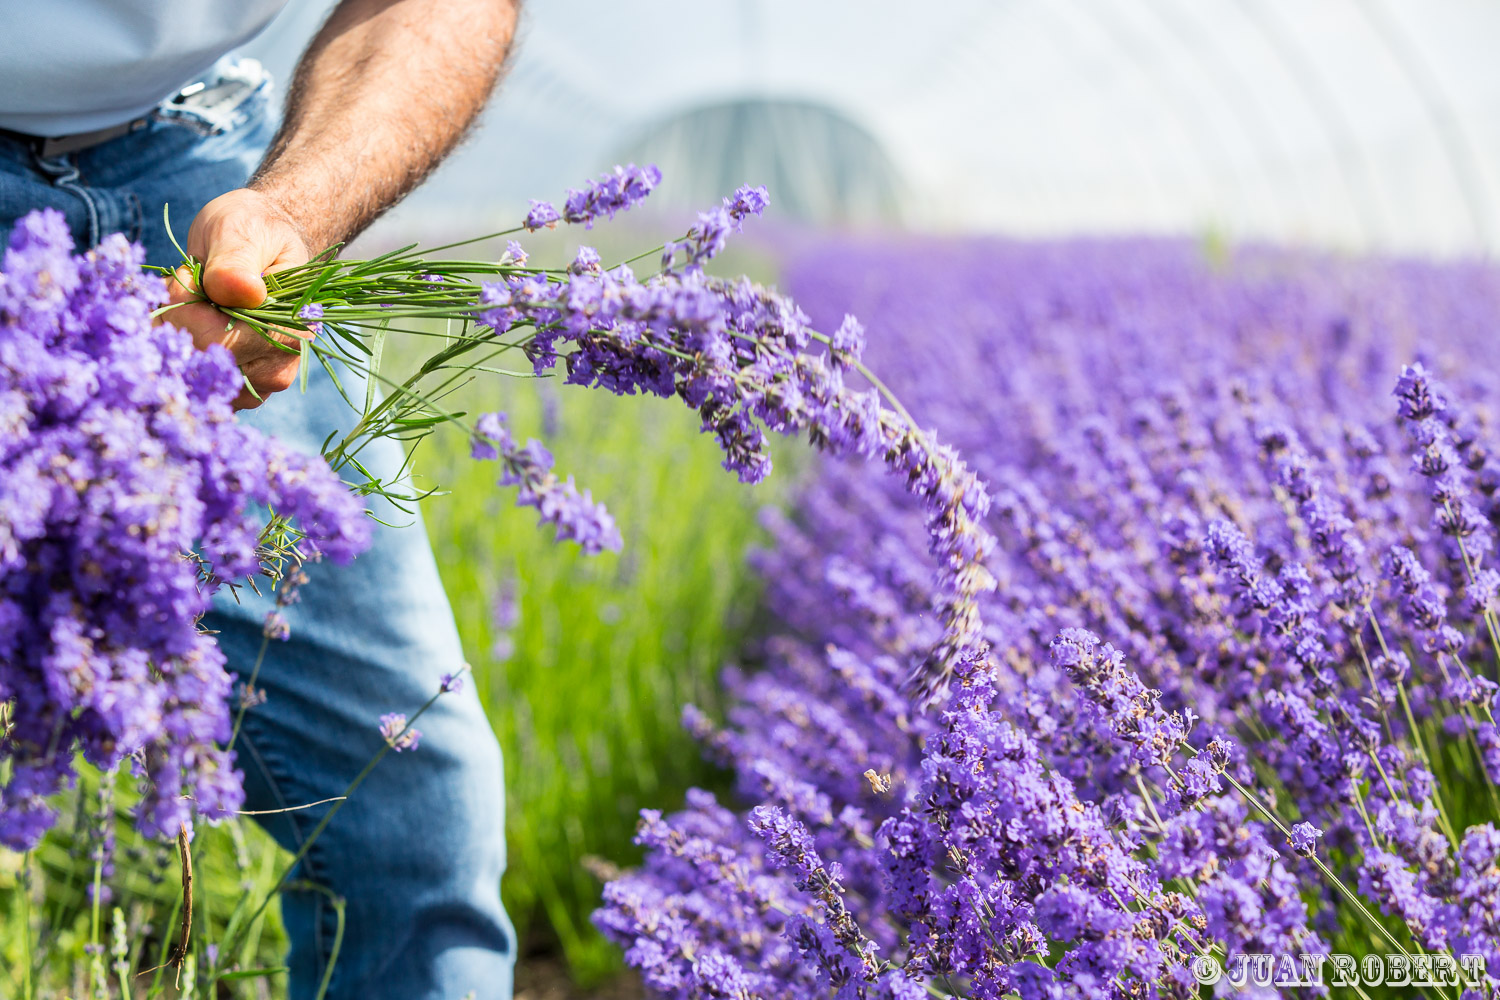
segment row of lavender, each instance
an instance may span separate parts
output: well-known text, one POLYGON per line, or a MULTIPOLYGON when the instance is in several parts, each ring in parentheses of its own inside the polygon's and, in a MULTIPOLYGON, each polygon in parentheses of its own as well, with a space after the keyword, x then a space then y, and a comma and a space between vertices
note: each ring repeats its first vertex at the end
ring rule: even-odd
POLYGON ((981 603, 989 656, 967 659, 943 701, 921 711, 905 692, 908 663, 938 639, 923 517, 896 488, 854 463, 826 462, 760 562, 781 632, 764 646, 765 669, 729 677, 735 706, 722 727, 689 708, 685 719, 755 807, 740 815, 700 792, 676 816, 644 815, 645 866, 609 884, 597 921, 663 996, 1189 996, 1206 957, 1371 950, 1433 961, 1491 996, 1495 981, 1455 967, 1468 954, 1500 973, 1500 742, 1492 717, 1500 634, 1493 539, 1500 512, 1494 401, 1500 388, 1500 274, 1482 265, 1364 261, 1245 249, 1215 263, 1191 244, 1138 242, 1046 246, 922 244, 827 247, 792 267, 794 292, 826 330, 851 306, 872 323, 867 356, 918 419, 958 446, 995 498, 984 524, 1000 541, 986 561, 997 582, 981 603))

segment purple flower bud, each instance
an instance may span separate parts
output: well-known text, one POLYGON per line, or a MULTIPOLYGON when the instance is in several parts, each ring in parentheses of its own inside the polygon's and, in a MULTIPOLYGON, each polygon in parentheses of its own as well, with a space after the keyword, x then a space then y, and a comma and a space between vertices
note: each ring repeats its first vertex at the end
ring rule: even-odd
POLYGON ((386 743, 397 752, 416 749, 422 734, 420 730, 408 726, 407 716, 402 713, 390 713, 380 716, 380 733, 386 743))
POLYGON ((864 328, 854 316, 846 315, 831 339, 831 346, 835 363, 846 364, 859 361, 866 345, 864 328))
POLYGON ((1316 840, 1322 836, 1322 831, 1307 822, 1298 822, 1291 827, 1289 842, 1294 852, 1304 857, 1312 857, 1315 852, 1316 840))
POLYGON ((523 223, 526 229, 533 231, 554 226, 560 217, 555 209, 548 201, 532 200, 530 209, 523 223))
POLYGON ((275 640, 286 641, 290 635, 290 628, 288 622, 279 610, 273 610, 265 616, 262 631, 266 638, 275 640))
POLYGON ((612 172, 601 175, 598 180, 587 182, 583 188, 569 191, 562 215, 567 222, 575 224, 582 223, 589 229, 600 215, 612 218, 618 212, 627 210, 646 198, 661 181, 661 173, 654 165, 641 168, 632 164, 627 166, 616 166, 612 172))
POLYGON ((725 199, 725 207, 737 224, 750 215, 760 216, 769 205, 769 196, 765 186, 756 186, 744 185, 737 190, 732 198, 725 199))

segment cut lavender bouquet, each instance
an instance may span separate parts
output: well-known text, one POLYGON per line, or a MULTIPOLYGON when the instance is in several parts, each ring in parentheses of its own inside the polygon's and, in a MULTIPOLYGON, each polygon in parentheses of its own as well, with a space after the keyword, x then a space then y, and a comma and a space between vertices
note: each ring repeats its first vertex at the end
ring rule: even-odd
MULTIPOLYGON (((365 480, 357 456, 362 443, 380 435, 416 439, 442 424, 457 424, 472 438, 474 458, 501 462, 500 485, 518 487, 518 503, 537 508, 540 521, 591 553, 620 546, 619 534, 601 504, 553 471, 553 457, 541 443, 514 441, 500 412, 469 419, 443 406, 445 394, 478 375, 564 375, 565 382, 627 396, 641 393, 679 399, 695 411, 724 452, 724 466, 746 483, 760 482, 772 469, 766 433, 801 434, 820 451, 878 459, 922 503, 930 552, 936 560, 941 632, 912 667, 909 684, 920 701, 942 692, 958 662, 978 649, 980 628, 974 598, 994 584, 981 563, 993 540, 977 523, 989 504, 987 492, 953 450, 916 424, 882 382, 861 362, 862 328, 848 316, 829 335, 815 330, 793 300, 747 280, 709 277, 701 267, 769 203, 765 189, 746 186, 706 213, 679 239, 607 270, 596 251, 584 245, 566 270, 532 268, 521 244, 511 240, 498 262, 419 256, 412 246, 363 262, 320 257, 267 278, 269 299, 257 309, 225 309, 226 314, 264 332, 280 327, 317 335, 300 341, 304 372, 320 362, 336 381, 339 364, 362 374, 368 388, 362 399, 348 399, 360 414, 345 435, 324 445, 328 464, 358 490, 410 501, 397 484, 365 480), (393 335, 431 338, 442 345, 413 373, 394 378, 383 364, 384 344, 393 335), (642 280, 630 265, 648 257, 656 269, 642 280), (442 331, 415 324, 435 320, 448 322, 442 331)), ((630 165, 570 192, 561 213, 548 202, 535 202, 521 226, 439 250, 563 224, 589 226, 641 202, 660 180, 657 170, 630 165)))

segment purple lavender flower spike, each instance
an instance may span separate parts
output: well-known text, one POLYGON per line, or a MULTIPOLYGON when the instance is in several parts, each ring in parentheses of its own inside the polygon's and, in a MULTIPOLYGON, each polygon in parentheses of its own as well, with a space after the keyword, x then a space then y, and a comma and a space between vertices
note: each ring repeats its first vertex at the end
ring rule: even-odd
POLYGON ((1409 421, 1422 421, 1437 415, 1446 409, 1446 402, 1440 395, 1434 394, 1429 374, 1421 362, 1403 366, 1393 393, 1399 401, 1399 411, 1402 418, 1409 421))
POLYGON ((596 274, 602 274, 601 258, 593 247, 581 246, 578 251, 575 259, 569 267, 569 272, 575 275, 596 274))
POLYGON ((749 216, 760 216, 769 205, 770 201, 768 192, 765 186, 744 185, 739 188, 731 198, 726 198, 724 205, 730 216, 737 224, 749 216))
POLYGON ((285 641, 290 637, 290 627, 284 615, 277 609, 267 613, 263 625, 263 634, 270 639, 285 641))
POLYGON ((1292 826, 1289 841, 1294 852, 1305 857, 1311 857, 1315 850, 1317 838, 1322 837, 1322 832, 1310 823, 1300 822, 1292 826))
POLYGON ((616 166, 612 172, 602 174, 598 180, 587 182, 583 188, 569 191, 562 214, 564 220, 573 224, 582 224, 589 229, 600 216, 612 218, 618 212, 628 210, 646 198, 660 182, 662 173, 653 165, 642 168, 633 164, 626 166, 616 166))
POLYGON ((523 225, 530 231, 553 227, 561 218, 551 203, 538 200, 531 200, 531 207, 524 220, 523 225))
POLYGON ((865 347, 865 332, 863 327, 854 316, 846 315, 831 338, 831 348, 835 362, 841 364, 848 364, 860 361, 865 347))
POLYGON ((508 430, 506 414, 502 412, 489 412, 481 415, 475 422, 475 432, 471 442, 471 457, 477 460, 495 460, 514 447, 514 442, 508 430))
POLYGON ((416 749, 421 737, 421 731, 408 725, 408 717, 403 713, 387 713, 380 717, 380 733, 385 742, 397 753, 416 749))
POLYGON ((499 459, 503 467, 499 485, 518 487, 517 505, 536 507, 541 522, 556 527, 558 539, 576 541, 586 554, 595 554, 607 550, 616 551, 624 544, 615 523, 602 504, 595 503, 587 490, 579 491, 571 477, 561 481, 552 470, 553 458, 543 445, 533 438, 519 448, 510 433, 503 413, 488 413, 477 420, 470 453, 477 459, 499 459))
POLYGON ((726 208, 714 208, 699 214, 697 223, 689 229, 686 239, 689 263, 694 265, 703 263, 721 253, 727 245, 731 233, 735 230, 737 224, 726 208))

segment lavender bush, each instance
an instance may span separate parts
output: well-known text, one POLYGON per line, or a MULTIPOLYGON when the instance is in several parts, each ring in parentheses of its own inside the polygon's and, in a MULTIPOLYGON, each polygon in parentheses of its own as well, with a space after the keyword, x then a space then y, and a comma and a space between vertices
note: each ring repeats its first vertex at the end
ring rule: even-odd
POLYGON ((229 680, 219 648, 195 624, 218 585, 259 572, 266 563, 324 555, 344 562, 368 544, 369 531, 362 505, 326 467, 233 422, 231 404, 242 381, 227 350, 195 351, 187 333, 152 324, 151 313, 166 300, 166 283, 142 270, 140 250, 118 235, 77 256, 61 215, 49 210, 21 220, 5 253, 0 282, 0 764, 9 772, 0 791, 0 845, 29 850, 57 818, 48 798, 72 778, 75 747, 100 769, 112 770, 129 757, 145 782, 137 813, 143 832, 172 837, 193 810, 211 819, 231 814, 243 799, 239 778, 223 745, 230 737, 229 680), (270 524, 257 506, 273 510, 270 524))
POLYGON ((1500 741, 1492 715, 1500 640, 1493 541, 1500 514, 1495 418, 1500 275, 1485 265, 1362 261, 1245 249, 1214 265, 1186 244, 1142 242, 1019 247, 998 244, 838 246, 793 268, 795 291, 826 328, 853 303, 871 322, 871 356, 913 413, 935 425, 993 486, 969 508, 996 545, 972 550, 981 642, 957 656, 953 683, 929 706, 907 689, 908 664, 942 641, 951 597, 934 587, 922 507, 860 465, 828 461, 803 489, 793 516, 770 518, 777 544, 758 561, 780 629, 764 646, 762 670, 727 675, 734 707, 721 725, 689 706, 684 721, 734 776, 747 813, 695 791, 679 814, 643 813, 644 866, 609 883, 596 921, 663 997, 1124 997, 1197 995, 1203 970, 1255 953, 1289 957, 1259 978, 1269 996, 1303 979, 1300 953, 1387 953, 1446 982, 1427 996, 1493 996, 1500 965, 1500 741))

